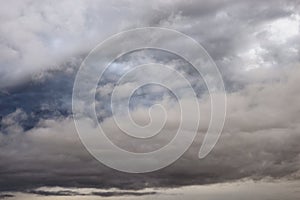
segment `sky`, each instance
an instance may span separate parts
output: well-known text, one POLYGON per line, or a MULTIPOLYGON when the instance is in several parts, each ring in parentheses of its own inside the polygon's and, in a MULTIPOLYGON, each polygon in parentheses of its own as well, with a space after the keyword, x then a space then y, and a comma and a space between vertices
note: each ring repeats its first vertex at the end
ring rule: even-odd
MULTIPOLYGON (((150 199, 200 199, 253 199, 253 194, 258 196, 254 199, 295 200, 299 196, 300 160, 300 87, 300 2, 296 0, 269 0, 181 1, 177 0, 137 1, 126 0, 114 1, 79 0, 45 1, 6 1, 0 10, 0 198, 17 199, 150 199), (198 153, 209 125, 211 106, 206 80, 215 80, 209 76, 212 69, 206 66, 205 59, 199 55, 199 62, 203 64, 203 76, 199 75, 190 62, 179 55, 159 49, 141 49, 130 52, 114 60, 97 83, 95 97, 95 106, 97 121, 108 133, 108 138, 121 148, 138 153, 148 152, 161 148, 174 137, 174 130, 180 126, 180 110, 176 106, 179 102, 190 112, 182 129, 185 136, 190 138, 194 109, 186 84, 176 76, 177 71, 188 80, 199 104, 201 119, 194 142, 180 158, 170 165, 158 171, 138 174, 126 173, 112 169, 95 159, 85 147, 76 130, 72 108, 72 92, 77 73, 83 61, 96 46, 111 36, 120 32, 143 27, 160 27, 178 31, 194 39, 204 48, 215 63, 223 80, 226 94, 226 118, 221 136, 212 151, 203 159, 198 159, 198 153), (136 123, 143 125, 153 122, 150 131, 158 129, 167 113, 168 119, 160 134, 143 141, 123 135, 113 120, 114 112, 110 106, 113 88, 119 91, 116 96, 116 112, 126 111, 125 98, 130 92, 134 91, 128 106, 136 123), (167 85, 172 89, 156 85, 145 86, 133 90, 142 82, 152 78, 167 85), (153 63, 168 66, 176 72, 168 72, 156 67, 153 63), (144 64, 151 65, 132 74, 128 73, 135 67, 144 64), (164 114, 158 109, 147 110, 158 103, 164 106, 164 114), (131 79, 118 82, 126 72, 131 79)), ((186 42, 167 37, 161 43, 182 50, 186 42)), ((107 56, 116 49, 132 44, 132 38, 126 38, 123 42, 109 47, 104 51, 107 56)), ((86 134, 95 132, 95 126, 90 125, 83 128, 86 134)), ((119 126, 130 128, 125 118, 121 117, 119 126)), ((185 51, 187 55, 193 55, 192 48, 185 51)), ((130 163, 124 158, 118 158, 121 163, 130 163)), ((145 38, 133 38, 137 42, 145 38)), ((146 160, 150 164, 156 160, 146 160)))

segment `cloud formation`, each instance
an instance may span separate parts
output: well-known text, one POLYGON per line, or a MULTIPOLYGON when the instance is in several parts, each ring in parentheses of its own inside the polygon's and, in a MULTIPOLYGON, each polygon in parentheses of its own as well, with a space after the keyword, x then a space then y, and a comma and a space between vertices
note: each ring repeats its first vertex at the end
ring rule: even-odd
MULTIPOLYGON (((299 70, 300 46, 299 34, 300 24, 299 2, 293 0, 257 1, 151 1, 147 2, 123 1, 104 2, 100 1, 65 1, 60 2, 20 1, 10 1, 0 8, 0 156, 0 190, 5 191, 14 190, 18 191, 31 190, 43 186, 116 188, 137 190, 148 187, 173 187, 185 185, 216 183, 244 179, 284 178, 298 180, 300 176, 299 118, 300 108, 299 70), (100 123, 110 131, 110 136, 116 144, 126 149, 141 152, 158 148, 173 137, 172 130, 178 126, 178 111, 171 106, 174 101, 173 95, 159 87, 147 87, 137 90, 136 96, 132 99, 133 117, 141 124, 147 123, 149 105, 154 102, 164 104, 173 117, 164 131, 164 135, 157 137, 155 142, 146 142, 140 146, 135 145, 137 141, 131 141, 114 126, 107 104, 111 89, 115 86, 113 82, 120 77, 123 69, 131 65, 153 62, 170 65, 188 77, 197 93, 203 115, 196 140, 184 156, 170 166, 158 172, 132 175, 114 171, 96 161, 83 147, 76 132, 71 112, 71 97, 74 78, 82 60, 94 46, 112 34, 123 30, 145 26, 156 26, 176 29, 194 38, 204 46, 217 64, 224 79, 228 99, 227 118, 221 138, 212 153, 204 159, 198 160, 197 154, 209 122, 210 105, 205 85, 202 79, 197 77, 187 62, 169 53, 150 50, 143 50, 131 53, 117 60, 106 73, 106 79, 99 83, 97 90, 96 107, 100 123)), ((144 75, 136 74, 136 82, 126 83, 118 86, 125 94, 120 94, 120 100, 144 75)), ((107 192, 94 195, 107 196, 122 195, 107 192)), ((182 86, 176 80, 168 79, 171 84, 182 86)), ((160 119, 162 115, 154 110, 153 115, 160 119)), ((164 79, 164 75, 158 72, 156 77, 164 79)), ((186 134, 189 134, 189 127, 185 127, 186 134)))
MULTIPOLYGON (((76 132, 73 120, 69 118, 61 118, 42 120, 33 128, 25 132, 18 122, 27 116, 20 109, 2 119, 2 124, 6 125, 1 136, 1 164, 2 177, 1 188, 6 189, 17 187, 23 188, 38 186, 42 180, 44 185, 79 186, 132 188, 137 189, 148 186, 159 187, 163 186, 170 187, 182 185, 211 183, 228 181, 246 178, 262 179, 266 177, 280 178, 285 177, 299 179, 299 174, 300 150, 298 146, 299 136, 298 104, 299 94, 297 85, 299 73, 298 69, 288 73, 281 81, 276 84, 272 83, 252 85, 242 90, 228 95, 228 112, 224 130, 220 140, 211 154, 203 160, 198 160, 197 155, 207 123, 205 117, 199 131, 198 139, 186 153, 175 163, 159 172, 141 175, 124 174, 107 168, 96 161, 86 152, 81 144, 76 132)), ((109 128, 113 141, 126 149, 139 151, 148 150, 146 144, 139 149, 132 143, 126 141, 112 124, 106 124, 110 122, 109 118, 103 122, 103 127, 109 128)), ((208 100, 203 100, 201 110, 205 112, 209 110, 208 100)), ((165 133, 158 141, 162 143, 167 140, 165 133)), ((177 124, 176 117, 171 126, 165 130, 170 130, 177 124)), ((148 112, 142 112, 142 117, 148 112)))

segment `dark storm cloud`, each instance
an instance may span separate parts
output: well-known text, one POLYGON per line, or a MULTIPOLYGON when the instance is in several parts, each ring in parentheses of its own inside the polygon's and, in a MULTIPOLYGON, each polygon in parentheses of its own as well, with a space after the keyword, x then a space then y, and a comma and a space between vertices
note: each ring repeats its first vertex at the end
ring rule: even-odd
POLYGON ((44 196, 99 196, 104 197, 123 196, 140 196, 151 195, 158 194, 155 192, 133 192, 127 191, 122 192, 118 191, 104 192, 96 192, 87 193, 83 193, 67 190, 54 191, 36 190, 29 190, 31 191, 26 191, 26 193, 34 194, 44 196))
POLYGON ((92 195, 107 197, 116 196, 140 196, 151 195, 158 194, 155 192, 93 192, 92 195))
POLYGON ((81 194, 77 192, 64 190, 60 191, 51 192, 51 191, 34 190, 33 190, 29 191, 26 192, 28 193, 35 194, 43 196, 73 196, 77 195, 75 196, 82 195, 82 196, 85 194, 81 194))
MULTIPOLYGON (((96 1, 64 1, 55 3, 34 1, 12 1, 2 6, 0 14, 0 85, 0 112, 1 116, 0 137, 0 190, 5 191, 10 190, 19 191, 30 190, 42 186, 84 187, 134 189, 135 190, 147 187, 172 187, 186 185, 225 182, 246 178, 254 179, 275 178, 300 179, 299 116, 300 101, 299 80, 299 48, 299 1, 156 1, 142 2, 128 1, 107 3, 96 1), (184 156, 175 163, 162 171, 146 174, 127 174, 115 171, 104 166, 91 157, 83 147, 77 135, 71 115, 71 96, 74 77, 82 59, 95 45, 113 33, 130 28, 149 25, 173 28, 187 34, 203 44, 220 68, 228 91, 228 114, 224 132, 213 152, 203 160, 198 160, 197 155, 205 127, 200 128, 197 141, 184 156)), ((99 196, 136 195, 132 193, 107 193, 94 193, 99 196)), ((208 110, 207 101, 201 99, 204 111, 208 110)), ((40 195, 56 195, 43 190, 40 195)), ((59 192, 60 195, 69 193, 59 192)))
POLYGON ((12 197, 14 197, 14 195, 8 194, 0 194, 0 199, 4 199, 12 197))

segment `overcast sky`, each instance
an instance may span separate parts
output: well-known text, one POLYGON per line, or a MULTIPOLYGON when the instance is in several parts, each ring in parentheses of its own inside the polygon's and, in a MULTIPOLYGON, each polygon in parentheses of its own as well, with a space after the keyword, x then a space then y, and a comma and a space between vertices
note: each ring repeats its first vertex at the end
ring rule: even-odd
MULTIPOLYGON (((294 200, 299 194, 299 190, 289 189, 299 186, 300 170, 300 17, 300 2, 296 0, 278 0, 176 1, 163 0, 159 1, 98 1, 94 0, 78 1, 74 0, 52 1, 12 1, 3 2, 0 10, 0 197, 20 199, 32 198, 25 195, 33 195, 41 199, 60 196, 70 196, 85 200, 86 195, 91 195, 96 199, 105 197, 146 199, 154 197, 164 199, 194 199, 202 195, 203 199, 231 199, 231 194, 235 194, 234 199, 249 199, 257 191, 258 195, 257 199, 294 200), (160 136, 156 137, 154 141, 135 146, 139 141, 129 141, 112 122, 112 112, 109 108, 110 92, 124 72, 133 66, 145 63, 158 63, 170 66, 186 76, 194 89, 203 115, 195 142, 181 158, 171 165, 159 171, 143 174, 130 174, 116 171, 105 166, 93 158, 81 143, 75 128, 72 113, 72 92, 75 76, 83 60, 94 47, 108 37, 121 31, 148 26, 169 28, 179 31, 193 38, 202 45, 216 63, 224 81, 227 98, 227 116, 222 134, 216 146, 206 158, 199 160, 197 155, 208 125, 210 106, 206 86, 202 78, 196 74, 190 63, 180 57, 169 52, 151 49, 132 52, 116 60, 105 73, 105 79, 100 80, 96 94, 96 109, 99 123, 111 133, 110 138, 119 146, 130 151, 143 152, 159 148, 173 137, 173 130, 179 125, 178 110, 172 106, 175 101, 173 93, 157 86, 140 88, 131 100, 130 106, 134 111, 132 117, 142 124, 149 120, 146 110, 155 103, 159 102, 166 106, 166 110, 172 117, 160 136), (236 188, 240 188, 240 193, 236 193, 236 188)), ((157 80, 164 80, 169 84, 181 91, 184 83, 153 68, 134 74, 132 82, 118 85, 120 91, 126 93, 142 80, 155 73, 157 80)), ((154 110, 152 114, 160 121, 162 116, 160 112, 154 110)), ((180 48, 183 44, 170 39, 163 42, 175 43, 180 48)), ((94 127, 88 127, 85 132, 91 132, 94 127)), ((183 128, 189 135, 189 127, 183 128)), ((189 104, 188 97, 184 102, 189 104)), ((117 97, 122 99, 122 93, 117 97)))

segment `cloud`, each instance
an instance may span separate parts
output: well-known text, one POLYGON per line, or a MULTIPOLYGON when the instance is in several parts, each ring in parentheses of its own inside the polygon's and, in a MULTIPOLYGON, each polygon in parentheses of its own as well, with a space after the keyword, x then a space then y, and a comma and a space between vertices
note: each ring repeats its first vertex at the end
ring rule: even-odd
POLYGON ((23 1, 21 2, 10 2, 1 8, 1 14, 0 18, 1 22, 1 55, 0 60, 1 64, 0 73, 2 89, 19 84, 40 74, 54 69, 65 70, 69 67, 63 67, 63 64, 88 53, 93 48, 95 43, 101 42, 106 37, 126 27, 125 22, 132 19, 127 10, 121 3, 117 5, 125 8, 121 10, 115 9, 114 2, 107 4, 102 1, 91 1, 87 2, 83 1, 67 1, 54 3, 49 1, 42 3, 35 1, 23 1), (117 26, 111 26, 116 23, 120 24, 117 26))
POLYGON ((14 197, 14 195, 8 194, 0 194, 0 199, 4 199, 14 197))
MULTIPOLYGON (((34 189, 41 186, 116 188, 136 190, 147 187, 173 187, 185 185, 216 183, 244 179, 286 178, 299 180, 300 169, 299 102, 299 48, 299 5, 297 1, 250 1, 151 1, 147 2, 125 1, 66 1, 61 2, 17 1, 10 1, 0 8, 0 104, 0 175, 0 189, 4 191, 13 190, 21 191, 34 189), (170 65, 190 78, 197 93, 203 114, 202 121, 196 140, 189 150, 175 163, 161 171, 147 174, 127 174, 115 171, 99 163, 85 150, 78 137, 71 114, 71 100, 72 88, 77 69, 85 55, 97 44, 112 34, 132 27, 156 26, 176 29, 194 38, 204 46, 218 65, 224 79, 228 99, 227 118, 222 136, 211 154, 204 159, 198 161, 197 154, 208 125, 210 106, 203 81, 191 70, 186 62, 173 55, 163 52, 142 50, 123 57, 113 64, 97 90, 96 105, 101 123, 112 133, 111 138, 122 147, 135 151, 145 151, 160 147, 173 136, 173 130, 178 126, 178 111, 171 106, 174 98, 165 91, 158 88, 144 88, 138 91, 141 96, 135 98, 133 117, 143 124, 148 122, 148 108, 153 100, 152 92, 155 92, 155 101, 167 106, 167 110, 173 118, 169 119, 169 124, 164 131, 165 135, 159 136, 154 144, 150 142, 138 147, 134 145, 136 141, 129 141, 112 123, 111 112, 107 105, 111 89, 115 86, 112 82, 119 78, 126 66, 154 62, 170 65)), ((132 193, 121 193, 99 192, 99 196, 136 195, 132 193)), ((134 82, 119 85, 124 93, 135 86, 134 82)), ((183 84, 171 78, 168 83, 179 87, 183 84)), ((155 71, 157 79, 165 79, 164 74, 155 71)), ((154 110, 153 115, 159 119, 163 117, 159 111, 154 110)), ((180 48, 181 43, 167 40, 180 48)), ((143 77, 143 73, 135 77, 136 82, 143 77)), ((189 134, 189 127, 185 127, 186 134, 189 134)), ((59 192, 60 196, 69 193, 59 192)), ((43 195, 56 195, 50 192, 43 195)))
MULTIPOLYGON (((179 30, 194 38, 203 45, 217 62, 227 79, 231 81, 236 81, 236 75, 248 78, 242 71, 254 65, 264 66, 279 65, 299 61, 298 54, 297 36, 299 32, 299 13, 295 1, 274 1, 271 6, 268 1, 226 1, 222 2, 216 1, 205 2, 191 1, 186 2, 176 1, 155 1, 139 3, 132 1, 125 1, 121 2, 115 1, 109 3, 100 1, 67 1, 53 3, 33 1, 11 2, 2 7, 0 19, 1 23, 1 54, 0 59, 1 65, 0 72, 2 89, 18 85, 26 80, 42 76, 50 70, 70 70, 71 66, 67 63, 77 58, 81 60, 95 45, 114 33, 131 28, 149 26, 159 26, 179 30), (257 52, 256 58, 249 61, 246 52, 257 52), (289 25, 289 29, 278 30, 281 22, 289 25), (274 39, 279 37, 284 41, 278 44, 274 39), (293 30, 293 34, 288 33, 293 30)), ((78 62, 75 67, 79 66, 78 62)))
MULTIPOLYGON (((8 122, 9 134, 1 134, 1 151, 0 156, 2 161, 0 167, 2 173, 0 182, 2 190, 37 187, 41 182, 45 185, 51 186, 55 185, 77 187, 93 187, 108 188, 113 187, 138 189, 146 187, 170 187, 184 185, 223 182, 245 178, 262 179, 266 177, 279 178, 296 178, 295 174, 299 173, 300 151, 298 143, 299 139, 298 101, 299 97, 298 84, 299 71, 296 67, 293 71, 287 71, 285 76, 276 83, 256 84, 234 93, 228 94, 228 113, 224 131, 218 143, 212 153, 204 159, 198 161, 197 154, 204 135, 205 125, 205 114, 203 126, 200 130, 196 141, 183 157, 170 166, 161 171, 148 174, 134 175, 117 172, 106 167, 94 160, 84 149, 77 135, 72 118, 62 118, 42 120, 33 128, 24 132, 18 124, 18 119, 25 114, 19 110, 3 119, 4 123, 8 122)), ((112 125, 107 125, 109 118, 101 123, 110 130, 111 136, 118 135, 113 141, 130 150, 140 150, 131 142, 124 142, 118 129, 114 129, 112 125)), ((208 104, 204 98, 200 109, 205 112, 210 110, 208 104)), ((162 136, 157 144, 163 144, 169 137, 162 136)), ((170 130, 170 136, 174 127, 168 125, 166 131, 170 130)), ((148 112, 140 112, 144 116, 148 112)), ((177 124, 176 118, 172 123, 177 124)), ((173 115, 179 114, 174 111, 173 115)))
MULTIPOLYGON (((103 197, 124 196, 141 196, 158 194, 155 192, 149 192, 129 191, 125 191, 127 190, 119 191, 97 191, 97 189, 94 189, 94 191, 87 193, 89 192, 82 193, 78 192, 77 193, 75 188, 75 190, 66 190, 50 191, 38 189, 36 190, 32 190, 26 191, 26 193, 39 195, 42 196, 99 196, 103 197)), ((82 189, 77 189, 78 190, 80 191, 82 189)))

